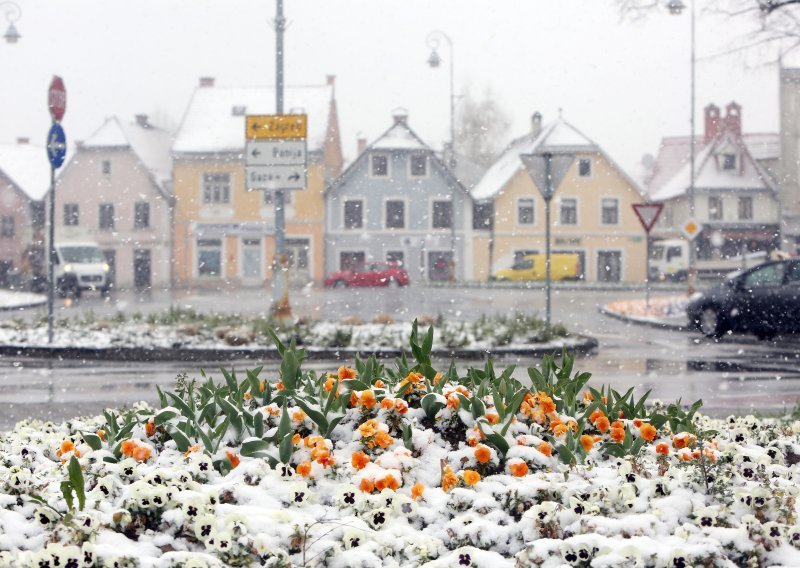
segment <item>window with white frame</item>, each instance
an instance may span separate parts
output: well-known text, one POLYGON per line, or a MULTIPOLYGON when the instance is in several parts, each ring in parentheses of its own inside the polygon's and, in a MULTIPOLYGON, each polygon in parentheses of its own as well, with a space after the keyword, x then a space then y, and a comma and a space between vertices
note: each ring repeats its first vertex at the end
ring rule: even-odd
POLYGON ((405 202, 401 200, 386 200, 386 207, 385 226, 389 229, 401 229, 405 227, 405 202))
POLYGON ((134 229, 146 229, 150 227, 150 204, 145 201, 139 201, 134 204, 134 229))
POLYGON ((78 204, 74 203, 65 203, 63 207, 63 224, 66 226, 79 226, 79 208, 78 204))
POLYGON ((404 251, 386 251, 386 261, 390 263, 396 263, 400 266, 404 266, 404 251))
POLYGON ((3 216, 0 223, 0 237, 5 238, 13 238, 15 235, 15 220, 13 216, 3 216))
POLYGON ((359 229, 363 227, 363 200, 346 200, 344 203, 344 227, 347 229, 359 229))
POLYGON ((581 158, 578 163, 578 171, 579 177, 590 177, 592 170, 592 163, 591 159, 585 158, 581 158))
POLYGON ((433 202, 433 211, 432 228, 436 229, 439 228, 451 228, 453 221, 452 216, 453 210, 452 201, 446 200, 438 200, 433 202))
POLYGON ((723 220, 723 201, 721 196, 709 196, 708 201, 708 216, 709 220, 723 220))
POLYGON ((114 206, 110 203, 101 203, 99 206, 99 230, 113 230, 115 225, 114 218, 114 206))
POLYGON ((560 224, 565 225, 577 225, 577 198, 571 197, 564 197, 560 199, 560 224))
POLYGON ((616 198, 602 198, 601 203, 601 223, 604 225, 615 225, 619 224, 619 200, 616 198))
POLYGON ((738 198, 738 220, 753 220, 753 198, 749 196, 742 196, 738 198))
POLYGON ((212 205, 229 204, 231 195, 231 177, 229 173, 205 173, 203 176, 203 181, 202 196, 203 204, 212 205))
POLYGON ((380 154, 372 154, 370 157, 371 177, 384 177, 388 176, 388 156, 380 154))
POLYGON ((111 164, 110 160, 103 160, 101 164, 101 166, 102 174, 107 175, 111 173, 111 164))
POLYGON ((732 153, 726 153, 721 157, 723 158, 722 163, 723 170, 735 170, 737 166, 736 154, 732 153))
POLYGON ((427 156, 424 154, 412 154, 410 157, 410 177, 425 177, 427 174, 427 156))
POLYGON ((517 205, 517 221, 519 225, 530 225, 534 223, 534 200, 530 198, 523 198, 518 200, 517 205))
POLYGON ((198 276, 205 277, 220 277, 222 274, 222 239, 197 239, 197 268, 198 276))

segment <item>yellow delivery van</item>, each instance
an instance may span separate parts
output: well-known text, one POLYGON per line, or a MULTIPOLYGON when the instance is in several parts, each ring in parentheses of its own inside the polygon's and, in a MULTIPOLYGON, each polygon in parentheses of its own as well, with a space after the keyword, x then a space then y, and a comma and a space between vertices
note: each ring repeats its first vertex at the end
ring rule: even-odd
MULTIPOLYGON (((515 281, 546 280, 546 256, 543 254, 525 255, 509 269, 498 270, 494 277, 495 281, 515 281)), ((551 255, 551 279, 555 281, 561 280, 578 279, 579 258, 577 254, 557 253, 551 255)))

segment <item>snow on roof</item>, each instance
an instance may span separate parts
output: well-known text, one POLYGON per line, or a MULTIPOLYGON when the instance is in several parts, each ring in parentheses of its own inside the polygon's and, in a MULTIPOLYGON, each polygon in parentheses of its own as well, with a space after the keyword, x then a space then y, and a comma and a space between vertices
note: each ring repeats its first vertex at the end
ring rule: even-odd
MULTIPOLYGON (((245 115, 275 114, 275 87, 223 88, 213 86, 196 88, 171 149, 176 153, 242 152, 245 145, 245 115), (245 112, 234 113, 234 109, 245 112)), ((308 132, 307 143, 309 152, 321 150, 326 140, 331 104, 334 94, 333 85, 286 87, 284 92, 285 108, 286 113, 304 113, 308 115, 308 132)))
POLYGON ((404 120, 397 120, 395 124, 372 144, 368 149, 387 150, 431 150, 410 128, 404 120))
POLYGON ((23 144, 0 144, 0 170, 22 191, 32 200, 42 200, 50 189, 50 167, 44 147, 27 143, 23 144))
MULTIPOLYGON (((730 134, 724 133, 697 151, 695 159, 695 176, 694 187, 706 189, 729 189, 733 188, 756 189, 771 189, 772 185, 767 175, 750 156, 746 135, 738 145, 730 134), (730 143, 740 147, 742 163, 739 169, 727 170, 720 167, 714 157, 717 150, 730 143)), ((655 190, 651 181, 650 198, 656 201, 667 200, 687 193, 691 183, 691 163, 688 157, 671 178, 655 190)), ((778 158, 773 154, 766 153, 773 150, 771 141, 767 141, 761 146, 760 155, 778 158)), ((678 144, 672 143, 669 157, 673 159, 679 154, 678 144)), ((686 148, 689 149, 689 140, 686 136, 686 148)))
POLYGON ((471 192, 473 199, 482 200, 494 198, 523 165, 519 155, 533 153, 539 146, 558 147, 566 147, 588 151, 596 151, 600 148, 592 141, 570 124, 561 118, 545 127, 537 137, 530 133, 514 140, 504 152, 486 172, 471 192))
MULTIPOLYGON (((691 144, 691 137, 687 136, 663 138, 661 143, 651 179, 646 184, 647 191, 650 196, 661 195, 661 189, 675 178, 678 172, 686 168, 686 187, 688 187, 688 164, 690 160, 691 144)), ((779 159, 780 149, 779 135, 775 133, 750 133, 742 135, 742 141, 747 150, 753 158, 758 161, 779 159)), ((706 146, 703 136, 695 136, 696 161, 699 165, 699 156, 706 146)))
POLYGON ((83 143, 83 148, 90 149, 115 148, 130 148, 139 158, 144 165, 152 174, 162 189, 166 189, 171 178, 171 171, 172 167, 170 149, 173 139, 171 133, 151 125, 144 126, 138 122, 123 123, 116 117, 111 117, 83 143))

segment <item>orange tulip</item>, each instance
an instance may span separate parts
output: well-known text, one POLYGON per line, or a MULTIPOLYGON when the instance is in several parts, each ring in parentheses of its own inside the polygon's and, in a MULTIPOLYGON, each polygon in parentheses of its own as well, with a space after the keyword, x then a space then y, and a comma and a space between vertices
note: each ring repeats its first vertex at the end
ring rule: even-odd
POLYGON ((555 436, 561 436, 565 434, 567 430, 567 426, 563 423, 557 423, 553 428, 553 432, 555 436))
POLYGON ((648 441, 653 441, 657 435, 657 430, 652 424, 647 423, 640 425, 640 433, 643 438, 648 441))
POLYGON ((359 489, 363 492, 367 493, 371 493, 374 489, 374 484, 368 479, 365 478, 360 481, 359 489))
POLYGON ((389 398, 385 398, 380 402, 380 407, 385 410, 389 410, 393 409, 395 404, 393 399, 389 398))
MULTIPOLYGON (((129 457, 132 456, 134 451, 136 447, 136 442, 133 440, 124 440, 121 445, 121 450, 122 454, 129 457)), ((63 444, 62 447, 63 449, 63 444)))
POLYGON ((556 411, 556 406, 552 399, 548 396, 540 399, 540 406, 542 410, 545 414, 550 414, 556 411))
POLYGON ((368 420, 359 427, 359 432, 363 438, 368 438, 374 436, 377 431, 378 427, 378 422, 373 419, 368 420))
POLYGON ((669 455, 669 445, 665 443, 659 443, 655 448, 657 453, 665 456, 669 455))
POLYGON ((357 373, 354 369, 347 367, 343 366, 338 369, 338 375, 339 379, 343 380, 350 379, 354 379, 357 373))
POLYGON ((412 486, 411 491, 411 495, 413 500, 419 499, 423 495, 425 488, 423 484, 418 482, 412 486))
POLYGON ((552 445, 547 442, 544 441, 540 443, 538 447, 538 451, 545 455, 549 457, 552 455, 552 451, 553 449, 552 445))
POLYGON ((225 451, 225 453, 231 463, 232 468, 236 468, 240 463, 240 459, 236 454, 229 451, 225 451))
POLYGON ((404 400, 400 399, 395 399, 395 409, 397 413, 403 415, 407 413, 409 409, 408 403, 404 400))
POLYGON ((612 428, 610 434, 611 438, 616 442, 621 443, 625 438, 625 430, 621 428, 612 428))
POLYGON ((450 467, 451 466, 446 466, 442 474, 442 489, 446 492, 448 492, 454 488, 457 484, 457 478, 450 467))
POLYGON ((374 438, 375 443, 384 449, 390 446, 394 443, 394 439, 388 434, 384 431, 378 431, 374 438))
POLYGON ((478 445, 474 450, 474 454, 476 458, 479 463, 486 463, 490 461, 491 457, 491 452, 487 446, 482 445, 478 445))
POLYGON ((463 475, 464 482, 468 485, 472 486, 478 483, 482 479, 479 473, 473 470, 469 470, 464 470, 463 475))
POLYGON ((300 476, 305 477, 309 476, 311 472, 311 467, 312 467, 310 462, 302 462, 296 466, 296 471, 300 476))
POLYGON ((372 390, 362 391, 359 401, 359 403, 369 410, 377 403, 377 401, 372 390))
POLYGON ((595 425, 600 432, 604 433, 610 429, 610 422, 606 416, 600 416, 595 423, 595 425))
POLYGON ((386 388, 386 386, 384 382, 381 380, 379 379, 375 381, 374 386, 377 388, 382 388, 382 389, 386 388))
POLYGON ((589 452, 592 448, 594 444, 594 439, 590 436, 584 434, 580 438, 580 442, 586 452, 589 452))
POLYGON ((509 469, 512 475, 518 477, 523 477, 528 473, 529 469, 527 465, 523 460, 519 462, 509 463, 509 469))
POLYGON ((363 451, 359 451, 352 454, 351 458, 351 462, 352 466, 359 470, 363 469, 366 465, 370 463, 371 459, 363 451))
POLYGON ((152 437, 155 434, 156 430, 155 424, 153 418, 150 418, 145 425, 145 432, 148 437, 152 437))
MULTIPOLYGON (((151 449, 145 446, 137 446, 133 451, 133 457, 136 461, 141 462, 145 462, 150 458, 151 454, 151 449)), ((238 458, 236 463, 238 466, 238 458)))
POLYGON ((500 419, 499 415, 495 412, 486 412, 485 417, 489 423, 493 425, 498 424, 500 419))

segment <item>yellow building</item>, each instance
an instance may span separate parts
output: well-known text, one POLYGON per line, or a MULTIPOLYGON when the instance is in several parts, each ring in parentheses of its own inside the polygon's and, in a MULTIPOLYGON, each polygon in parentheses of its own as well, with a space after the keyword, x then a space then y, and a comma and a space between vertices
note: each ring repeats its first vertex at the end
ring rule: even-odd
MULTIPOLYGON (((176 286, 186 288, 225 288, 245 286, 261 287, 271 279, 271 267, 275 249, 275 232, 273 194, 265 191, 248 191, 245 186, 245 115, 274 114, 275 92, 273 88, 216 88, 213 78, 202 78, 190 102, 172 148, 174 193, 176 201, 173 224, 174 274, 176 286)), ((334 76, 329 76, 326 85, 286 88, 284 94, 286 112, 308 114, 308 165, 306 190, 286 191, 286 245, 290 268, 290 278, 293 283, 321 282, 324 274, 324 210, 323 191, 328 182, 340 174, 343 163, 334 88, 334 76)))
POLYGON ((575 158, 551 201, 551 248, 553 253, 576 253, 579 257, 579 277, 587 281, 643 281, 645 277, 646 253, 646 236, 632 208, 632 204, 645 201, 638 185, 622 171, 600 147, 561 118, 542 129, 540 113, 533 115, 531 132, 515 140, 489 169, 471 192, 475 204, 473 223, 475 230, 472 244, 473 280, 486 280, 497 270, 509 267, 524 255, 545 253, 545 201, 519 156, 529 154, 544 146, 573 154, 575 158))

